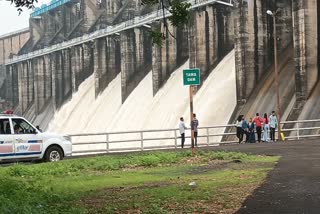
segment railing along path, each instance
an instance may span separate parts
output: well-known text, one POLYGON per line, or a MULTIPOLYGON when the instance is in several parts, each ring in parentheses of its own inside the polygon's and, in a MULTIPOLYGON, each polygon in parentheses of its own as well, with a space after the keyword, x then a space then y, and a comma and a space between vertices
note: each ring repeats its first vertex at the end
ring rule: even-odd
MULTIPOLYGON (((70 135, 73 143, 73 155, 82 155, 102 153, 122 152, 133 151, 157 150, 162 149, 173 149, 181 147, 181 141, 179 129, 163 129, 159 130, 143 130, 137 131, 117 132, 95 133, 90 133, 74 134, 70 135)), ((235 137, 228 137, 232 140, 222 141, 223 136, 235 136, 236 134, 232 128, 236 126, 232 124, 230 125, 222 125, 203 127, 198 128, 198 147, 209 146, 218 146, 222 144, 228 144, 237 143, 238 139, 235 137), (225 131, 229 128, 229 132, 225 131)), ((289 124, 295 128, 289 128, 280 130, 285 134, 285 140, 299 140, 305 138, 309 138, 320 137, 320 125, 315 124, 320 123, 320 119, 315 120, 306 120, 281 122, 282 126, 289 124), (309 131, 317 132, 312 134, 304 132, 311 132, 309 131)), ((185 147, 191 147, 190 138, 190 129, 186 129, 186 136, 185 147)))

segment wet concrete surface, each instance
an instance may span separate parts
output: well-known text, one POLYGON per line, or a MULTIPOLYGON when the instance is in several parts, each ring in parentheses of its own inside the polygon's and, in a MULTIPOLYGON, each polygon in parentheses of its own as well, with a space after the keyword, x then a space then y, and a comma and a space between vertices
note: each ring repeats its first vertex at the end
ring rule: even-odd
POLYGON ((287 214, 316 214, 320 213, 320 140, 308 140, 304 141, 296 141, 281 143, 235 145, 216 147, 212 149, 217 150, 234 151, 265 155, 271 155, 282 156, 276 166, 268 175, 265 182, 250 196, 245 200, 240 210, 235 213, 240 214, 287 214))

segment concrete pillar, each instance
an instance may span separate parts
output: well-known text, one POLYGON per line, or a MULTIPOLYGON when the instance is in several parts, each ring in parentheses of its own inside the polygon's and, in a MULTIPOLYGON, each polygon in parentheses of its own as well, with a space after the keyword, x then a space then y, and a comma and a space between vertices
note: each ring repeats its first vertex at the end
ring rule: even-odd
POLYGON ((197 66, 196 57, 197 51, 196 53, 196 48, 197 46, 195 41, 196 39, 196 23, 195 16, 196 18, 196 13, 191 13, 188 36, 189 42, 189 67, 192 68, 196 68, 197 66))
POLYGON ((267 1, 259 0, 256 3, 255 7, 256 9, 255 14, 256 12, 256 17, 254 23, 255 31, 255 43, 257 51, 256 55, 255 53, 256 68, 254 69, 258 70, 257 75, 258 75, 257 79, 261 79, 259 78, 262 77, 265 70, 267 66, 268 62, 267 63, 268 43, 267 20, 268 16, 266 12, 269 8, 270 10, 272 9, 267 7, 267 1))
POLYGON ((120 33, 121 49, 121 57, 122 61, 121 66, 121 76, 122 102, 126 101, 125 100, 134 88, 134 83, 132 80, 134 75, 136 71, 136 46, 135 42, 136 42, 134 30, 128 30, 120 33))
POLYGON ((57 71, 57 67, 60 68, 57 65, 57 61, 58 57, 57 56, 57 52, 56 52, 49 54, 50 60, 51 61, 47 61, 50 63, 51 73, 51 97, 53 105, 53 108, 55 112, 57 108, 57 96, 58 98, 57 89, 57 83, 56 79, 57 75, 56 69, 57 71))
MULTIPOLYGON (((162 74, 161 76, 162 70, 162 53, 161 49, 163 49, 159 46, 154 44, 152 48, 152 72, 153 90, 153 95, 155 95, 158 91, 162 85, 163 83, 162 74)), ((152 26, 153 30, 160 30, 160 25, 158 24, 152 26)))
POLYGON ((39 99, 41 96, 41 88, 42 88, 41 84, 43 84, 41 77, 42 76, 38 74, 41 73, 41 69, 40 67, 41 61, 40 63, 40 58, 33 58, 30 62, 32 65, 32 69, 34 73, 34 80, 35 100, 35 113, 37 116, 40 112, 40 103, 39 99))
POLYGON ((208 40, 209 38, 208 52, 207 54, 209 58, 209 67, 212 68, 218 61, 218 37, 218 31, 217 16, 217 12, 216 8, 211 6, 207 6, 206 10, 208 15, 208 25, 209 35, 208 40))
POLYGON ((65 89, 63 88, 65 87, 63 79, 63 67, 64 69, 63 62, 63 56, 62 51, 58 51, 60 52, 56 52, 56 60, 54 61, 53 62, 55 70, 52 71, 55 73, 54 77, 56 77, 52 80, 54 80, 55 87, 55 98, 54 103, 55 101, 55 106, 58 108, 62 105, 63 101, 64 93, 65 89))
POLYGON ((28 86, 28 70, 27 72, 28 63, 26 62, 22 62, 17 66, 19 67, 18 70, 19 88, 19 105, 21 108, 21 113, 24 114, 28 107, 28 91, 29 93, 28 86))
POLYGON ((162 77, 163 81, 166 81, 170 75, 174 70, 177 66, 176 64, 177 58, 177 39, 173 38, 172 35, 176 38, 176 30, 173 26, 168 23, 168 29, 171 33, 172 34, 171 36, 169 32, 165 30, 165 28, 163 24, 162 27, 162 32, 165 31, 166 35, 165 34, 166 40, 162 42, 164 43, 161 50, 162 54, 161 53, 162 61, 162 66, 161 64, 162 70, 162 77))
POLYGON ((138 68, 144 65, 145 61, 144 51, 144 47, 143 43, 144 37, 143 33, 140 28, 135 28, 134 31, 135 35, 136 53, 136 65, 138 68))
POLYGON ((84 0, 86 1, 81 1, 82 5, 83 14, 84 18, 83 25, 82 24, 84 33, 85 32, 88 32, 89 30, 96 21, 96 18, 98 15, 97 1, 95 0, 84 0))
POLYGON ((23 99, 23 92, 22 88, 23 82, 23 74, 24 76, 23 66, 22 62, 20 62, 17 64, 18 82, 18 92, 19 100, 18 98, 19 103, 18 106, 19 106, 21 110, 21 115, 23 111, 23 104, 24 106, 23 99))
MULTIPOLYGON (((60 29, 58 28, 61 28, 65 22, 64 20, 65 16, 65 15, 56 16, 54 17, 50 15, 42 15, 41 17, 43 20, 43 34, 42 43, 43 41, 46 45, 50 45, 54 40, 60 32, 59 31, 60 29), (58 21, 59 25, 57 23, 58 21), (56 19, 58 20, 53 20, 56 19)), ((58 9, 60 14, 64 14, 62 8, 58 9)), ((57 11, 54 12, 58 13, 57 11)))
MULTIPOLYGON (((238 104, 245 103, 248 98, 253 90, 258 80, 258 70, 256 69, 255 54, 256 50, 255 45, 255 29, 254 27, 255 1, 235 0, 234 3, 235 8, 234 12, 235 34, 235 50, 236 70, 236 74, 237 96, 238 104)), ((221 39, 219 39, 219 43, 222 43, 221 39)))
POLYGON ((192 23, 190 27, 189 41, 190 45, 190 68, 199 68, 200 70, 201 82, 207 77, 209 69, 210 44, 209 39, 209 23, 208 14, 204 8, 202 8, 193 12, 192 19, 192 23))
POLYGON ((83 44, 82 49, 83 47, 82 56, 82 60, 80 60, 84 63, 82 63, 83 67, 83 80, 87 77, 88 77, 93 73, 94 69, 94 45, 92 42, 88 42, 90 43, 83 44))
POLYGON ((100 92, 107 86, 107 71, 106 60, 107 62, 106 55, 106 40, 105 38, 101 38, 96 40, 95 39, 94 58, 94 67, 95 87, 95 96, 97 97, 100 92))
POLYGON ((51 60, 51 55, 45 55, 43 59, 44 67, 44 96, 46 101, 48 101, 52 96, 52 77, 51 60))
POLYGON ((104 0, 101 2, 105 3, 105 5, 107 12, 106 11, 107 16, 113 17, 111 16, 113 16, 120 10, 121 6, 121 1, 108 0, 104 0))
POLYGON ((226 51, 228 52, 234 48, 234 18, 233 9, 229 8, 231 7, 226 7, 228 8, 225 8, 225 17, 226 37, 225 42, 226 40, 225 48, 226 46, 226 51))
POLYGON ((5 97, 4 97, 6 101, 11 103, 12 105, 13 103, 13 99, 12 101, 13 95, 13 75, 12 77, 13 69, 13 65, 9 65, 5 67, 6 76, 5 89, 6 90, 5 93, 5 97))
POLYGON ((31 60, 28 60, 27 63, 27 80, 28 96, 28 107, 33 104, 35 96, 35 92, 34 87, 35 84, 34 75, 33 65, 31 60))
MULTIPOLYGON (((152 56, 152 63, 153 85, 153 94, 155 95, 169 77, 172 72, 188 58, 189 54, 188 35, 188 31, 187 26, 181 29, 177 29, 168 23, 168 28, 170 32, 166 32, 166 40, 164 40, 162 46, 152 45, 152 54, 149 55, 152 56)), ((155 24, 151 27, 155 30, 166 31, 164 24, 155 24)))
POLYGON ((77 90, 76 82, 76 78, 78 70, 77 65, 78 61, 77 60, 77 55, 76 46, 75 46, 71 48, 71 57, 70 55, 71 59, 71 81, 72 87, 71 85, 72 93, 73 95, 77 90))
POLYGON ((36 115, 40 114, 45 104, 45 94, 46 82, 45 75, 44 58, 42 57, 38 58, 36 58, 32 61, 35 74, 35 111, 36 115))
POLYGON ((19 72, 18 68, 19 64, 15 64, 11 66, 12 68, 12 86, 13 84, 12 93, 13 93, 12 98, 13 106, 15 107, 19 105, 19 79, 18 75, 19 77, 19 72))
MULTIPOLYGON (((280 52, 289 46, 292 46, 293 38, 293 22, 292 1, 288 0, 277 0, 276 3, 277 3, 275 7, 280 8, 279 16, 277 20, 277 26, 278 46, 280 52)), ((312 8, 314 17, 309 17, 316 21, 313 23, 317 23, 317 19, 316 17, 317 15, 316 8, 312 8)), ((315 1, 314 5, 316 6, 316 0, 306 0, 309 1, 315 1)))
POLYGON ((120 45, 117 37, 107 37, 106 40, 106 48, 107 68, 107 84, 111 82, 117 75, 121 70, 121 63, 117 61, 120 59, 121 52, 120 54, 120 45))
POLYGON ((176 29, 176 56, 176 67, 177 67, 183 64, 189 57, 189 51, 188 30, 187 26, 184 26, 184 27, 176 29))
POLYGON ((296 76, 296 108, 302 108, 307 99, 315 85, 318 79, 318 51, 317 53, 318 47, 318 25, 315 23, 318 23, 317 16, 320 14, 317 14, 317 0, 292 0, 293 18, 293 27, 294 49, 295 70, 296 76))
POLYGON ((70 48, 69 48, 62 51, 63 57, 63 78, 63 95, 62 99, 63 101, 71 96, 72 92, 72 87, 71 70, 70 52, 70 48))
POLYGON ((75 67, 76 72, 75 73, 75 90, 77 91, 80 85, 80 84, 88 77, 83 74, 84 73, 83 68, 83 50, 82 46, 77 46, 75 49, 75 59, 76 63, 75 67))

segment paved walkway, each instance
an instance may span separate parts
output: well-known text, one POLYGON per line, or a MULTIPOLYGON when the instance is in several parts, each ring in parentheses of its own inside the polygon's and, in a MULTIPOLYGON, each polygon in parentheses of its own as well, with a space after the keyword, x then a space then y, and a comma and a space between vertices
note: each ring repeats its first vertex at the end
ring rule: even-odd
POLYGON ((221 150, 247 152, 255 154, 274 155, 279 155, 281 158, 275 169, 271 171, 268 175, 265 183, 257 189, 255 191, 252 195, 245 200, 241 209, 236 213, 241 214, 279 214, 312 214, 320 214, 320 140, 309 140, 308 141, 264 144, 251 144, 232 146, 223 146, 213 149, 221 150))

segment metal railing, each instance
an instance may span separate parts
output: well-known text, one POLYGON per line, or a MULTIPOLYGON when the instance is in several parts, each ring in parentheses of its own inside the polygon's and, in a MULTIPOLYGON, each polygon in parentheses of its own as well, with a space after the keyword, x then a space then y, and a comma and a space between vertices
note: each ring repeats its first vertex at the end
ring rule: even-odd
MULTIPOLYGON (((168 149, 175 149, 181 147, 179 129, 162 129, 160 130, 146 130, 122 132, 96 133, 76 134, 69 135, 71 136, 73 144, 73 155, 82 155, 117 152, 138 151, 168 149)), ((233 130, 227 133, 224 131, 229 127, 236 127, 232 124, 230 125, 222 125, 198 128, 198 147, 207 146, 218 146, 222 144, 238 143, 238 139, 235 137, 236 133, 233 130), (231 141, 222 141, 222 136, 234 136, 231 141)), ((320 126, 315 126, 314 123, 320 123, 320 119, 316 120, 309 120, 291 121, 281 122, 282 125, 287 124, 294 124, 295 128, 286 129, 282 129, 282 133, 286 133, 285 140, 300 140, 301 138, 320 137, 320 134, 304 134, 303 131, 320 130, 320 126), (312 123, 313 125, 302 128, 301 124, 309 124, 312 123)), ((186 130, 186 138, 185 147, 191 147, 190 138, 190 130, 186 130)))
MULTIPOLYGON (((160 130, 151 130, 135 131, 121 132, 99 133, 73 134, 68 136, 72 137, 73 147, 73 154, 107 153, 114 152, 136 151, 140 151, 162 149, 168 149, 177 148, 181 146, 179 129, 162 129, 160 130)), ((234 143, 237 141, 230 141, 220 142, 222 137, 225 136, 235 135, 235 133, 224 133, 225 128, 235 126, 233 125, 220 125, 222 126, 200 127, 198 129, 198 146, 217 146, 222 143, 234 143)), ((186 130, 186 139, 185 146, 191 146, 190 139, 190 131, 186 130)))
MULTIPOLYGON (((133 18, 116 25, 110 26, 104 29, 98 30, 90 34, 87 34, 77 38, 67 41, 42 49, 22 55, 18 56, 14 56, 13 58, 6 60, 5 65, 9 65, 15 63, 44 55, 78 45, 103 37, 119 33, 122 31, 149 24, 155 21, 159 20, 163 18, 163 10, 158 10, 145 15, 133 18)), ((222 4, 228 6, 233 6, 232 0, 188 0, 191 5, 191 9, 211 4, 217 4, 215 3, 222 4)), ((168 17, 172 15, 169 11, 165 11, 165 16, 168 17)))
POLYGON ((314 119, 312 120, 307 120, 289 121, 285 121, 280 123, 283 125, 288 124, 294 126, 293 128, 282 129, 282 132, 286 134, 285 139, 290 140, 299 140, 305 138, 309 138, 320 137, 320 119, 314 119), (314 134, 309 134, 316 131, 318 133, 314 134), (310 123, 312 123, 311 127, 310 124, 310 123), (290 133, 289 135, 287 134, 290 133))

